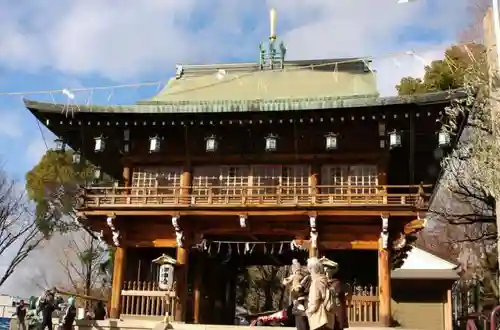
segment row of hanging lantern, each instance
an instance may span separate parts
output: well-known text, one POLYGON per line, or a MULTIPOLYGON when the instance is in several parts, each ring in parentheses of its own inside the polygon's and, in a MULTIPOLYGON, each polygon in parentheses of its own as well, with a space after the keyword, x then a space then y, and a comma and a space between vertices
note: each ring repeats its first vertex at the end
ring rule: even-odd
MULTIPOLYGON (((389 136, 389 145, 390 149, 397 148, 402 146, 402 133, 399 131, 394 130, 388 134, 389 136)), ((449 132, 442 130, 438 132, 437 137, 438 146, 441 147, 445 147, 450 146, 451 142, 451 137, 449 132)))
MULTIPOLYGON (((278 136, 274 134, 270 134, 265 137, 265 142, 264 149, 269 152, 276 151, 278 146, 278 136)), ((217 151, 218 147, 218 138, 214 135, 210 135, 205 138, 205 150, 208 152, 213 152, 217 151)), ((162 138, 157 135, 149 138, 149 153, 155 153, 160 151, 162 138)), ((325 137, 325 145, 327 150, 333 150, 337 149, 337 134, 333 133, 328 133, 325 137)), ((106 146, 105 143, 105 138, 102 136, 100 136, 95 138, 94 150, 96 153, 103 152, 106 146)))
MULTIPOLYGON (((325 149, 329 151, 338 149, 338 135, 332 132, 325 135, 325 149)), ((389 146, 391 149, 399 147, 402 145, 402 132, 394 130, 389 133, 389 146)), ((271 152, 277 150, 278 144, 278 136, 274 134, 270 134, 265 137, 265 151, 271 152)), ((205 138, 205 150, 208 152, 215 152, 218 148, 218 138, 214 135, 210 135, 205 138)), ((451 138, 449 132, 443 131, 438 132, 438 147, 444 147, 449 146, 451 142, 451 138)), ((149 139, 149 152, 154 153, 159 152, 161 148, 161 138, 157 135, 154 136, 149 139)), ((106 147, 105 139, 102 135, 95 138, 94 151, 98 153, 104 151, 106 147)), ((61 139, 56 139, 56 150, 64 151, 65 145, 61 139)), ((80 154, 76 151, 73 155, 73 159, 74 163, 80 163, 80 154)))

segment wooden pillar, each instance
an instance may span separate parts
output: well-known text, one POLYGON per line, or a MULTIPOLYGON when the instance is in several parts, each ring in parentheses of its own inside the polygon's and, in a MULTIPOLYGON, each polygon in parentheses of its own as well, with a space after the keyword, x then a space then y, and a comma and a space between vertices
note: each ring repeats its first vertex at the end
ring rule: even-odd
POLYGON ((191 170, 189 166, 185 166, 182 173, 180 183, 181 184, 180 195, 181 196, 180 200, 182 204, 189 204, 190 202, 190 198, 189 198, 191 191, 190 193, 192 182, 192 177, 191 170))
POLYGON ((177 267, 175 271, 176 285, 176 294, 178 298, 175 319, 175 321, 184 322, 186 321, 187 293, 188 287, 187 288, 188 265, 188 251, 185 246, 181 247, 178 246, 176 255, 177 263, 177 267))
POLYGON ((390 257, 390 253, 388 249, 383 247, 382 243, 382 239, 379 239, 378 260, 379 303, 379 315, 382 326, 389 327, 391 324, 391 272, 390 257))
POLYGON ((452 290, 448 289, 446 293, 446 301, 444 309, 445 330, 453 330, 453 320, 452 316, 453 312, 452 307, 452 290))
POLYGON ((126 249, 123 247, 117 247, 115 251, 114 258, 114 263, 112 283, 110 310, 110 318, 114 319, 118 319, 120 315, 121 292, 124 279, 125 262, 126 254, 126 249))
POLYGON ((125 187, 130 187, 131 181, 131 170, 130 166, 126 165, 123 168, 123 182, 125 187))
POLYGON ((200 313, 202 300, 203 282, 204 267, 204 257, 200 254, 197 259, 195 274, 194 284, 193 305, 193 319, 195 324, 201 323, 200 317, 200 313))
POLYGON ((320 189, 317 187, 322 184, 321 183, 320 172, 321 172, 321 168, 318 164, 314 164, 310 166, 309 181, 309 188, 310 186, 309 192, 312 197, 311 201, 314 205, 316 202, 316 196, 319 192, 320 194, 320 189))

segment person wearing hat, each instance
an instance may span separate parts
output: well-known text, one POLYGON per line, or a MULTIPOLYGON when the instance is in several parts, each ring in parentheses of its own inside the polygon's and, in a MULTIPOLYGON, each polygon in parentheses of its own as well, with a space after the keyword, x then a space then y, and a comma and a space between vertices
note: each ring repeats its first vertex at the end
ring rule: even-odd
POLYGON ((297 259, 293 259, 291 267, 291 275, 283 280, 283 285, 290 287, 290 290, 291 312, 294 316, 295 325, 297 330, 309 330, 309 326, 307 318, 305 314, 305 308, 308 291, 308 280, 309 275, 304 271, 302 266, 297 259))
POLYGON ((341 282, 337 277, 337 274, 339 270, 339 266, 336 262, 325 257, 320 258, 320 262, 323 266, 328 280, 328 285, 334 299, 333 300, 334 304, 332 311, 335 316, 335 322, 333 330, 340 330, 348 328, 347 308, 346 303, 346 294, 343 286, 341 282))

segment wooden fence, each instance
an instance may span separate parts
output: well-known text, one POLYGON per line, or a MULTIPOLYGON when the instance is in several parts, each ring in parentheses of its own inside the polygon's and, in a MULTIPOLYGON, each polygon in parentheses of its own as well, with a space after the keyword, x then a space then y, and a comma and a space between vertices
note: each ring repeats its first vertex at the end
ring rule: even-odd
POLYGON ((373 286, 367 287, 358 287, 354 288, 351 298, 347 300, 348 315, 349 325, 362 325, 360 326, 373 325, 379 323, 379 297, 377 288, 373 286))
MULTIPOLYGON (((171 320, 174 320, 176 304, 175 292, 166 292, 159 289, 157 283, 153 282, 141 282, 131 281, 125 282, 122 292, 121 315, 130 316, 156 316, 163 317, 168 313, 171 320)), ((360 287, 354 288, 353 293, 347 301, 348 315, 349 324, 358 326, 375 325, 379 322, 379 302, 378 291, 376 287, 371 286, 369 287, 360 287)))
POLYGON ((121 294, 121 315, 132 316, 159 316, 164 317, 165 315, 169 316, 170 320, 174 320, 175 315, 176 301, 175 291, 164 291, 160 290, 156 282, 141 282, 131 281, 129 282, 125 282, 121 294))

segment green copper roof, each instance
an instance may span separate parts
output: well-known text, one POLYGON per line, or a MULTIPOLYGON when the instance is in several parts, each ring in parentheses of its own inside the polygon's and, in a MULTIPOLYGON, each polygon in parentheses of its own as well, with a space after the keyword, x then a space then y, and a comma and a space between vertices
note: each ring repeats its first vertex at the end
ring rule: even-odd
POLYGON ((96 106, 57 104, 27 100, 24 100, 26 107, 35 112, 65 113, 69 110, 74 112, 97 113, 142 113, 146 114, 159 113, 212 113, 235 112, 280 111, 291 111, 370 107, 390 105, 410 104, 411 103, 423 105, 427 104, 448 102, 454 98, 464 97, 466 93, 460 90, 444 91, 411 96, 378 97, 371 95, 363 95, 344 97, 291 98, 276 100, 247 100, 233 101, 215 100, 210 102, 194 101, 177 102, 173 101, 160 104, 152 104, 121 106, 96 106))
POLYGON ((270 70, 261 70, 257 64, 225 64, 182 68, 183 73, 177 77, 170 79, 164 89, 150 100, 138 102, 140 104, 164 104, 188 102, 229 102, 252 101, 279 101, 291 99, 314 99, 363 96, 377 96, 376 74, 368 70, 355 70, 355 66, 350 66, 345 65, 339 68, 340 64, 336 66, 325 61, 325 65, 298 65, 294 62, 286 62, 284 69, 270 70))

